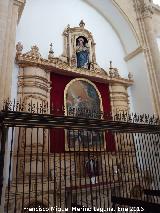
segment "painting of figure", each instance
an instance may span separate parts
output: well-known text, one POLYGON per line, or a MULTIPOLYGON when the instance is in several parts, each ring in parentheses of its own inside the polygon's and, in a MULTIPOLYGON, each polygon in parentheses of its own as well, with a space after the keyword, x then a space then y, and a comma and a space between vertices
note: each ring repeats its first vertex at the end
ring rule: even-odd
POLYGON ((67 130, 67 144, 69 149, 76 150, 81 150, 85 151, 90 150, 90 148, 94 149, 95 151, 100 149, 104 146, 103 145, 104 136, 103 132, 93 131, 91 131, 83 129, 84 130, 67 130), (100 147, 101 145, 101 148, 100 147))
POLYGON ((74 81, 69 87, 66 96, 66 104, 68 115, 71 115, 79 117, 98 118, 100 118, 101 114, 100 99, 99 95, 94 86, 87 81, 83 80, 76 80, 78 81, 74 81))
POLYGON ((76 43, 76 50, 77 64, 77 68, 85 68, 89 69, 89 53, 88 42, 86 38, 82 36, 81 36, 77 38, 76 43))
MULTIPOLYGON (((67 115, 77 117, 86 117, 92 119, 100 119, 101 117, 101 100, 97 90, 89 81, 79 79, 72 82, 68 88, 66 94, 66 103, 67 115)), ((103 144, 104 139, 104 135, 103 132, 99 132, 92 130, 93 131, 83 130, 68 130, 66 136, 67 134, 67 140, 68 148, 71 149, 80 150, 78 149, 85 150, 90 149, 90 147, 94 148, 95 150, 100 147, 99 146, 103 144)))

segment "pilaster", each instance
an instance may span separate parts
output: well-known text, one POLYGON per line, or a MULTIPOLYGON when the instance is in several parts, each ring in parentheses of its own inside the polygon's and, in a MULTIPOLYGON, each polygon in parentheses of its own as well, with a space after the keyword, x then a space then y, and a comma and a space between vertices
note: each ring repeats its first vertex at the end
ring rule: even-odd
POLYGON ((129 111, 129 104, 128 93, 126 85, 119 83, 114 83, 116 84, 111 84, 110 87, 110 96, 112 108, 112 112, 113 114, 127 112, 129 111))
POLYGON ((2 106, 2 101, 5 99, 10 98, 11 94, 11 89, 12 75, 14 60, 15 41, 16 33, 16 29, 19 17, 22 12, 25 2, 24 0, 3 0, 1 4, 3 4, 1 8, 2 12, 0 15, 2 20, 2 22, 0 22, 0 29, 2 26, 2 33, 0 37, 0 45, 1 49, 0 58, 0 80, 1 78, 0 87, 0 109, 2 106))
POLYGON ((133 0, 136 13, 137 13, 137 22, 138 20, 140 31, 141 29, 142 44, 144 48, 144 53, 145 55, 148 68, 149 76, 151 84, 155 108, 155 112, 159 115, 160 115, 160 107, 159 109, 160 101, 160 71, 159 73, 160 67, 160 56, 156 39, 154 32, 152 17, 153 15, 153 5, 151 1, 147 0, 133 0))

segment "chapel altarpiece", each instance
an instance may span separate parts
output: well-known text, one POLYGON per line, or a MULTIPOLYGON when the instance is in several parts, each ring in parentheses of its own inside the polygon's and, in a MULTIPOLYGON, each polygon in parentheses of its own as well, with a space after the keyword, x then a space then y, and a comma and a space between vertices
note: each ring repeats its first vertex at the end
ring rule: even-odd
MULTIPOLYGON (((105 108, 105 102, 108 101, 110 108, 107 112, 115 114, 121 112, 129 112, 129 104, 128 87, 133 84, 132 76, 129 72, 128 79, 126 79, 120 76, 117 68, 112 67, 112 63, 110 63, 109 69, 105 70, 98 65, 96 59, 96 53, 95 48, 96 44, 91 33, 85 28, 85 24, 82 19, 78 27, 73 27, 67 26, 63 33, 64 45, 63 52, 60 57, 55 57, 53 49, 53 45, 51 44, 47 60, 40 55, 39 49, 36 45, 32 46, 29 52, 23 53, 23 45, 19 42, 16 46, 16 63, 19 67, 18 82, 18 94, 17 99, 24 103, 24 111, 29 111, 29 105, 32 101, 32 112, 36 114, 36 106, 39 106, 38 113, 42 113, 41 108, 43 106, 47 106, 45 113, 51 113, 50 109, 55 106, 55 101, 52 97, 52 88, 59 86, 53 84, 55 78, 62 82, 62 75, 65 83, 63 92, 63 99, 62 101, 64 110, 64 114, 68 116, 68 112, 76 109, 87 108, 88 110, 92 109, 97 112, 104 112, 105 108), (104 101, 101 93, 105 94, 105 87, 107 95, 104 101), (70 80, 66 81, 65 77, 70 80)), ((91 177, 93 185, 97 183, 96 175, 98 174, 101 180, 101 174, 104 164, 98 160, 102 157, 94 154, 94 149, 99 136, 99 149, 106 150, 106 139, 105 134, 97 135, 93 132, 90 136, 90 156, 87 155, 87 151, 80 156, 81 163, 77 163, 77 168, 79 168, 76 175, 79 177, 79 173, 84 174, 84 167, 88 168, 88 165, 95 165, 95 169, 102 168, 98 171, 88 171, 88 184, 91 177)), ((47 142, 49 130, 39 129, 39 135, 37 136, 36 129, 28 130, 28 136, 32 130, 33 144, 32 142, 32 153, 36 152, 37 146, 37 137, 39 138, 39 152, 43 150, 44 154, 50 152, 50 168, 51 188, 54 181, 52 174, 54 169, 57 169, 57 175, 59 172, 59 168, 54 168, 53 161, 53 155, 56 159, 56 156, 50 151, 51 147, 47 142), (42 135, 44 135, 44 141, 46 141, 43 148, 42 135)), ((43 162, 39 156, 38 161, 38 175, 40 176, 43 167, 44 179, 44 192, 46 187, 45 182, 46 182, 48 159, 44 157, 43 162)), ((73 140, 69 143, 67 139, 68 134, 72 135, 71 131, 65 132, 64 136, 65 150, 69 151, 72 147, 74 151, 76 151, 73 144, 78 142, 73 140)), ((25 173, 26 177, 30 174, 27 168, 24 172, 23 169, 24 157, 19 157, 19 167, 18 172, 19 180, 21 183, 22 173, 25 173)), ((23 155, 25 131, 22 127, 20 136, 21 138, 21 143, 19 152, 23 155)), ((120 158, 118 163, 115 161, 114 156, 110 155, 109 161, 113 161, 115 170, 122 163, 120 158)), ((35 168, 37 160, 33 154, 31 161, 32 161, 32 173, 36 172, 35 168)), ((21 207, 21 197, 22 187, 19 183, 19 192, 17 197, 19 204, 19 210, 21 207)), ((15 171, 13 168, 13 174, 11 187, 11 191, 14 192, 15 188, 15 171)), ((78 141, 85 140, 85 133, 83 136, 78 132, 74 136, 78 141)), ((29 136, 26 140, 26 150, 30 151, 30 139, 29 136)), ((25 160, 29 168, 30 155, 26 155, 25 160)), ((16 133, 15 138, 15 158, 16 160, 17 134, 16 133)), ((58 197, 60 181, 57 178, 57 197, 58 197)), ((24 197, 26 208, 28 204, 27 193, 25 199, 24 197)), ((48 202, 47 194, 44 198, 44 204, 48 202)), ((92 119, 93 114, 88 113, 87 116, 92 119)), ((65 165, 69 167, 69 158, 65 165)), ((103 115, 98 114, 99 118, 103 119, 103 115)), ((81 112, 80 114, 74 114, 74 116, 81 116, 81 112)), ((67 182, 67 189, 71 186, 67 182)), ((115 146, 118 146, 115 137, 115 146)), ((78 150, 80 151, 79 144, 77 144, 78 150)), ((85 183, 82 177, 82 184, 86 184, 85 183)), ((34 203, 34 191, 32 202, 34 203)), ((52 138, 50 138, 50 145, 52 142, 52 138)), ((62 169, 64 169, 64 165, 62 162, 62 169)), ((131 139, 130 146, 133 145, 131 139)), ((64 187, 62 182, 60 187, 64 187)), ((41 199, 41 195, 39 195, 40 201, 41 199)), ((52 201, 50 206, 53 206, 52 201)), ((10 202, 10 207, 13 205, 10 202)), ((63 154, 62 156, 62 161, 63 163, 63 154)), ((57 156, 57 163, 59 159, 57 156)), ((34 187, 34 180, 33 182, 33 189, 34 187)), ((74 165, 72 169, 74 171, 74 165)), ((41 184, 39 180, 38 184, 41 184)), ((51 200, 53 199, 51 194, 51 200)))

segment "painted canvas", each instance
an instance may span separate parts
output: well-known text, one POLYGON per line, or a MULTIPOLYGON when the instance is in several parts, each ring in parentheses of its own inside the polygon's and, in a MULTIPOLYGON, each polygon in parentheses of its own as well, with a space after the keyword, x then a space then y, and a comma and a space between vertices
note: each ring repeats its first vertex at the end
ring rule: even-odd
POLYGON ((92 118, 100 118, 101 114, 100 99, 99 95, 94 86, 87 81, 81 80, 76 80, 78 81, 74 81, 69 87, 66 96, 66 103, 67 111, 68 115, 71 115, 71 112, 74 116, 83 117, 81 116, 92 118))
MULTIPOLYGON (((100 95, 99 95, 97 90, 94 86, 93 84, 86 80, 74 80, 70 85, 67 90, 66 95, 66 107, 68 116, 84 117, 97 119, 101 118, 101 104, 100 95)), ((99 146, 103 144, 104 140, 104 136, 103 132, 90 131, 86 130, 70 130, 72 131, 67 131, 66 138, 67 136, 67 145, 68 149, 83 150, 81 149, 86 150, 91 148, 91 147, 95 149, 95 150, 100 147, 99 146)))

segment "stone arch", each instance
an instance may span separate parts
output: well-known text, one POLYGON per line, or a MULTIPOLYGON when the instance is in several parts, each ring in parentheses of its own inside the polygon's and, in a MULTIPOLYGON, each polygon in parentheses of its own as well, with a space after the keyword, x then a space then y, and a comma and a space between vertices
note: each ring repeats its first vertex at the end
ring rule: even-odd
POLYGON ((150 64, 148 64, 146 56, 145 58, 143 47, 142 49, 140 39, 138 33, 134 27, 129 17, 125 13, 115 0, 102 0, 100 5, 99 0, 82 0, 84 1, 100 13, 111 25, 114 29, 120 39, 122 45, 124 49, 126 55, 124 59, 126 62, 128 71, 132 73, 134 77, 134 85, 129 91, 131 107, 131 111, 142 113, 144 112, 149 113, 156 113, 156 104, 154 99, 153 86, 149 74, 149 69, 150 64), (139 79, 143 79, 144 82, 146 82, 143 88, 139 79), (148 96, 145 95, 147 90, 148 96))
POLYGON ((125 51, 126 55, 130 53, 138 48, 140 44, 140 40, 136 31, 132 23, 127 15, 114 0, 102 0, 101 3, 97 0, 91 1, 93 0, 82 0, 85 2, 95 9, 96 10, 110 23, 120 39, 120 40, 125 51))

